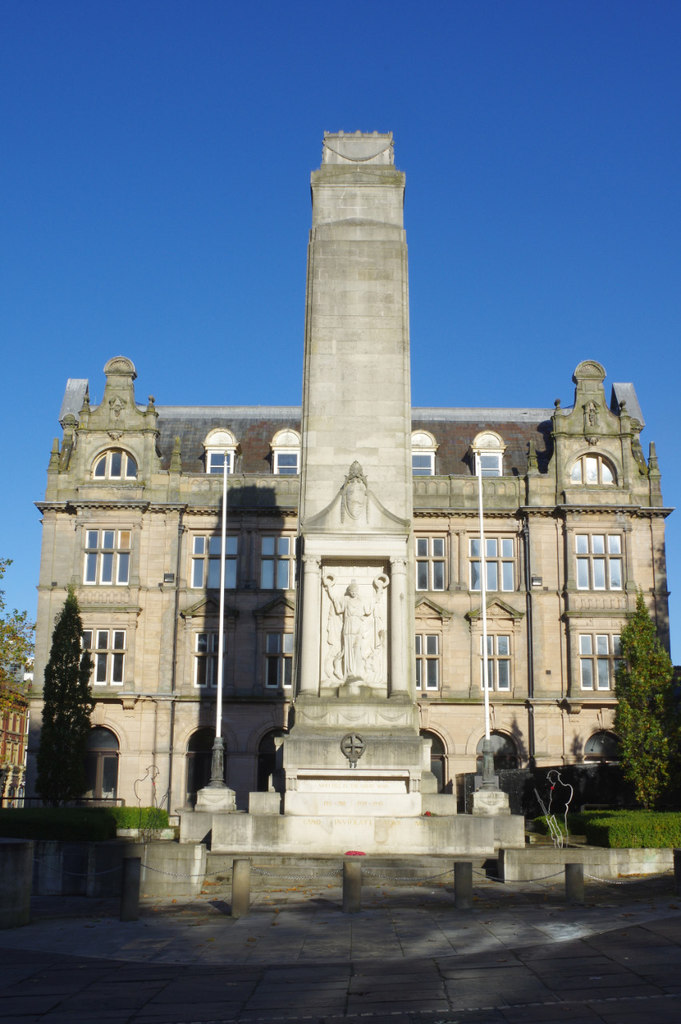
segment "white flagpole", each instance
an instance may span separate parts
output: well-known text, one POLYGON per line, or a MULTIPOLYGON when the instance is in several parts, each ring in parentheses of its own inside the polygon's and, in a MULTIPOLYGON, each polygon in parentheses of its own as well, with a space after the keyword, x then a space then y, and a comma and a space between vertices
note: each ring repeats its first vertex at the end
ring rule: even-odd
POLYGON ((227 494, 228 452, 224 451, 223 461, 221 536, 220 559, 220 584, 218 638, 218 655, 216 671, 216 717, 215 736, 212 759, 210 787, 225 787, 224 776, 224 742, 222 738, 223 678, 224 643, 224 616, 225 594, 226 559, 227 509, 227 494))
POLYGON ((490 722, 488 672, 488 642, 486 596, 487 592, 486 581, 486 559, 483 504, 482 470, 480 453, 476 453, 476 474, 478 478, 479 518, 480 546, 480 571, 482 626, 483 665, 483 681, 485 728, 485 740, 490 741, 490 722))

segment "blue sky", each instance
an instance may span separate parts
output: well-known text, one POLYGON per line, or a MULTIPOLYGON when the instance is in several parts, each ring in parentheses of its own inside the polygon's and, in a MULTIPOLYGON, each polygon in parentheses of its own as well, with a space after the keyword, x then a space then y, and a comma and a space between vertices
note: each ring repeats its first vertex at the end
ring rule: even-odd
MULTIPOLYGON (((600 360, 612 381, 634 381, 646 421, 641 443, 657 442, 666 505, 681 505, 681 450, 673 433, 679 395, 681 300, 681 3, 652 0, 409 2, 373 0, 346 3, 185 0, 3 0, 0 4, 0 109, 5 157, 1 173, 0 332, 4 350, 2 555, 15 560, 4 582, 9 603, 35 612, 40 540, 39 514, 32 503, 44 494, 46 467, 66 378, 89 377, 94 401, 102 396, 104 362, 117 353, 134 359, 139 401, 152 392, 159 404, 298 404, 301 392, 306 244, 310 221, 309 172, 320 164, 322 131, 393 131, 397 165, 407 173, 406 224, 409 241, 413 401, 415 405, 551 406, 555 397, 572 404, 572 370, 585 357, 600 360)), ((667 522, 674 659, 681 662, 681 519, 678 513, 667 522)))

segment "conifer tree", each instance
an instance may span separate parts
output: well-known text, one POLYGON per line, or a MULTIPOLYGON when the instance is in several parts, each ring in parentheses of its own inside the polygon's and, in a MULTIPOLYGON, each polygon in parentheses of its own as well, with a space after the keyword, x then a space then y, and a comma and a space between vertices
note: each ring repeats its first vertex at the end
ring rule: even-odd
POLYGON ((620 759, 624 777, 633 784, 637 801, 645 808, 656 808, 678 771, 681 730, 673 689, 673 667, 669 656, 658 638, 654 624, 639 590, 634 614, 622 632, 621 639, 623 660, 616 673, 616 693, 618 704, 615 715, 615 727, 620 743, 620 759))
POLYGON ((64 606, 56 621, 49 660, 45 668, 43 697, 44 701, 41 738, 37 761, 38 773, 36 788, 45 801, 55 806, 81 797, 86 788, 85 759, 91 712, 94 706, 90 688, 91 659, 88 652, 82 650, 81 641, 82 626, 78 603, 73 589, 69 588, 64 606))

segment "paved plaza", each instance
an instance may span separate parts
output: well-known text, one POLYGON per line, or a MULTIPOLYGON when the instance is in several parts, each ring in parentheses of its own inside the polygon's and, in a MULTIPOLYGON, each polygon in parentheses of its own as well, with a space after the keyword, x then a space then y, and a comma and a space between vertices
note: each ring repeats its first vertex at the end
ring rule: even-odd
POLYGON ((677 1022, 681 1017, 681 899, 675 898, 672 875, 610 883, 588 879, 584 906, 567 905, 562 880, 501 884, 476 873, 473 910, 455 910, 452 886, 433 879, 414 884, 364 885, 360 913, 343 915, 339 884, 307 885, 294 879, 253 894, 251 913, 238 921, 229 917, 229 887, 209 884, 197 898, 143 899, 138 922, 120 922, 117 900, 53 897, 36 899, 31 925, 0 933, 0 1019, 6 1024, 78 1024, 95 1021, 99 1024, 220 1024, 268 1022, 322 1024, 504 1024, 564 1021, 612 1024, 677 1022))

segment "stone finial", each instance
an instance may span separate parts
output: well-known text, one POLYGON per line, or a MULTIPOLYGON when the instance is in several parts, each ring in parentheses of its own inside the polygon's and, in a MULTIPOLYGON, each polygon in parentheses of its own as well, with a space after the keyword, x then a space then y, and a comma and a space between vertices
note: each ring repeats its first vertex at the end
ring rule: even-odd
POLYGON ((530 438, 528 448, 528 473, 534 474, 538 472, 538 461, 534 439, 530 438))
POLYGON ((655 442, 651 441, 649 444, 648 471, 650 478, 656 477, 660 477, 660 473, 656 450, 655 442))
POLYGON ((48 466, 48 470, 58 470, 59 466, 59 459, 60 455, 59 440, 55 437, 53 441, 48 466))
POLYGON ((170 461, 170 472, 180 474, 182 469, 181 452, 181 441, 179 436, 176 436, 174 440, 173 448, 170 461))

